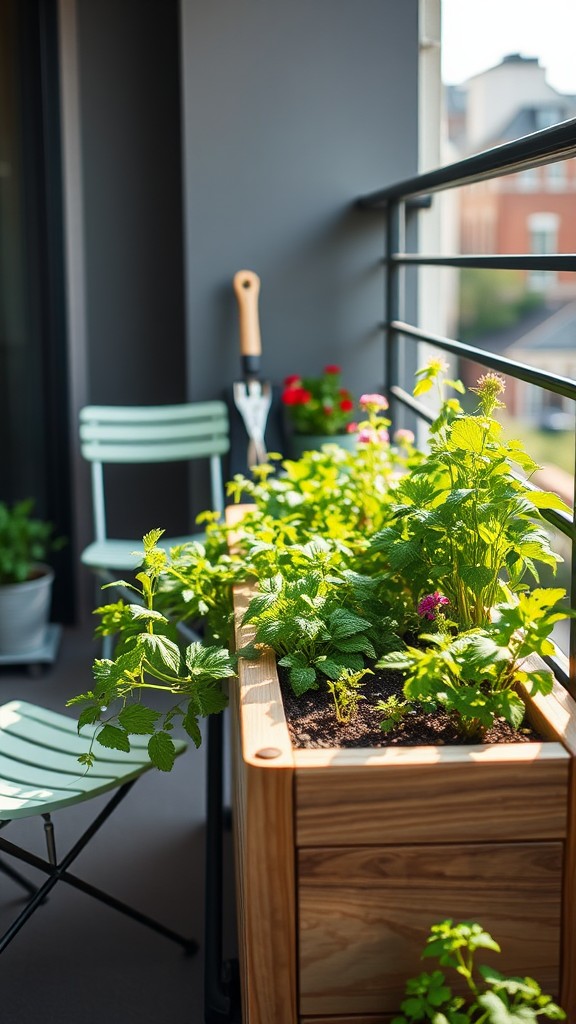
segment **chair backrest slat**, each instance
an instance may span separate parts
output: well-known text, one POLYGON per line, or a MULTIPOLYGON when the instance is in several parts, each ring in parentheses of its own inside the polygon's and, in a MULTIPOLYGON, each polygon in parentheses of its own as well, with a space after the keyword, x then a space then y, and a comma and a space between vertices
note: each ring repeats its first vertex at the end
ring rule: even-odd
POLYGON ((225 454, 229 449, 228 415, 225 402, 188 403, 181 407, 85 407, 80 414, 80 436, 82 456, 91 461, 125 463, 141 463, 185 460, 225 454))
POLYGON ((80 412, 80 446, 83 457, 92 463, 93 472, 92 479, 94 520, 96 540, 106 540, 106 524, 103 466, 111 463, 140 464, 209 459, 212 503, 215 510, 223 511, 224 501, 221 458, 230 449, 228 410, 224 401, 214 400, 205 402, 184 403, 176 406, 86 406, 80 412))

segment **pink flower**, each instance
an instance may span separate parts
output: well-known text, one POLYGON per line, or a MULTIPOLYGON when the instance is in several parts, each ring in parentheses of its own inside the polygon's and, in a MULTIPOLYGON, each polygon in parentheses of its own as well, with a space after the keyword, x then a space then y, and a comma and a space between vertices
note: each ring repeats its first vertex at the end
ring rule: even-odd
POLYGON ((370 427, 365 427, 359 432, 358 441, 365 443, 384 444, 389 441, 389 435, 387 430, 383 429, 375 430, 370 427))
POLYGON ((404 445, 412 445, 415 440, 415 435, 411 430, 407 429, 399 428, 394 434, 394 440, 397 444, 404 445))
POLYGON ((352 434, 353 433, 357 433, 358 431, 358 424, 355 422, 349 422, 347 425, 347 432, 352 434))
POLYGON ((388 400, 383 395, 377 394, 363 394, 359 400, 359 405, 363 408, 375 411, 388 409, 389 405, 388 400))
POLYGON ((436 612, 439 607, 450 603, 448 598, 443 595, 437 590, 434 593, 427 596, 422 599, 417 606, 417 613, 421 616, 433 621, 436 617, 436 612))

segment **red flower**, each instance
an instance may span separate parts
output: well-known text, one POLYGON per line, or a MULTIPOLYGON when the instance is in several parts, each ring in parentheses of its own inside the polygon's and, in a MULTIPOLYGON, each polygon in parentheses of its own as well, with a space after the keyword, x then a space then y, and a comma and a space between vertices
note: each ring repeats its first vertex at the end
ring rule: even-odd
POLYGON ((293 374, 286 377, 283 384, 287 387, 293 387, 300 383, 301 379, 299 375, 293 374))
POLYGON ((328 374, 336 375, 341 373, 341 367, 334 364, 330 364, 325 367, 324 372, 328 374))
POLYGON ((352 410, 354 406, 353 401, 348 398, 344 398, 339 402, 340 409, 344 412, 348 412, 352 410))
POLYGON ((308 390, 298 387, 286 387, 282 394, 282 401, 287 405, 295 405, 306 404, 311 400, 312 396, 308 390))

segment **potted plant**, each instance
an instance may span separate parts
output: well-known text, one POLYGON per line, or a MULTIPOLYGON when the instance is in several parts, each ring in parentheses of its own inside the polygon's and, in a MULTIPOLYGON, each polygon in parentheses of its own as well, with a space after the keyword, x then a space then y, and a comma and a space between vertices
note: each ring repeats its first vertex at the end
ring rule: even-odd
MULTIPOLYGON (((246 524, 250 565, 259 589, 248 583, 236 588, 237 646, 250 660, 239 660, 239 686, 231 688, 235 728, 234 773, 244 1020, 250 1022, 384 1022, 400 1009, 403 982, 421 935, 438 917, 475 918, 483 914, 506 941, 505 969, 538 975, 573 1016, 576 1010, 571 968, 575 949, 572 862, 575 837, 572 814, 575 702, 552 678, 541 659, 525 660, 528 649, 547 656, 553 650, 549 634, 562 611, 560 588, 523 589, 525 572, 537 574, 535 559, 552 566, 557 561, 539 524, 539 508, 562 506, 554 495, 534 495, 509 471, 512 460, 530 472, 535 467, 518 442, 504 442, 493 415, 501 382, 491 376, 480 384, 480 410, 467 417, 454 398, 445 400, 432 432, 430 453, 414 458, 407 472, 393 472, 387 499, 378 503, 387 522, 365 525, 360 500, 356 542, 341 530, 339 511, 352 505, 337 496, 329 533, 288 549, 285 539, 307 519, 298 496, 285 496, 286 521, 274 531, 268 520, 246 524), (344 690, 342 706, 354 696, 353 677, 366 656, 413 671, 399 700, 400 718, 417 703, 444 709, 460 727, 460 741, 361 748, 293 746, 276 665, 281 663, 294 690, 313 694, 325 684, 344 690), (485 743, 482 735, 497 718, 517 728, 524 713, 540 734, 527 742, 485 743), (378 645, 374 616, 396 650, 386 655, 378 645), (435 663, 419 674, 421 651, 435 663), (368 566, 381 580, 365 578, 368 566)), ((419 382, 434 383, 439 367, 428 367, 419 382)), ((398 710, 389 706, 382 716, 387 729, 398 710)), ((274 504, 283 481, 270 483, 274 504)))
POLYGON ((285 378, 282 399, 289 428, 288 444, 290 456, 297 458, 306 449, 320 448, 324 443, 336 442, 347 447, 354 447, 356 428, 352 422, 353 400, 350 391, 341 385, 341 367, 331 364, 326 366, 320 377, 292 375, 285 378))
POLYGON ((63 540, 55 538, 52 524, 33 516, 34 499, 26 499, 10 505, 0 501, 0 656, 33 654, 44 646, 50 612, 53 579, 54 571, 46 562, 49 553, 62 545, 63 540))

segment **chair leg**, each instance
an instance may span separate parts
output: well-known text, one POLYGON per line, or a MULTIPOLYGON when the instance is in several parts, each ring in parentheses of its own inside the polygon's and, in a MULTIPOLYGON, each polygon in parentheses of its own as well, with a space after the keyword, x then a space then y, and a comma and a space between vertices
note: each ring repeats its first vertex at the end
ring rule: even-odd
POLYGON ((69 867, 134 784, 134 780, 118 789, 112 798, 60 863, 50 863, 0 837, 0 849, 44 872, 49 876, 41 886, 33 891, 32 897, 22 911, 0 939, 0 954, 4 950, 58 882, 63 881, 95 898, 182 946, 186 952, 191 954, 197 951, 198 945, 195 940, 182 936, 146 915, 68 872, 69 867))

